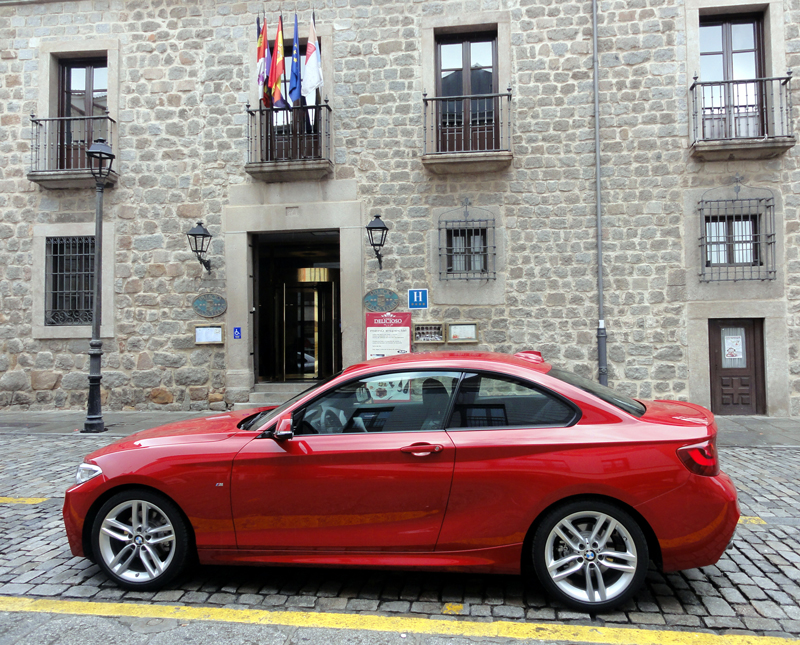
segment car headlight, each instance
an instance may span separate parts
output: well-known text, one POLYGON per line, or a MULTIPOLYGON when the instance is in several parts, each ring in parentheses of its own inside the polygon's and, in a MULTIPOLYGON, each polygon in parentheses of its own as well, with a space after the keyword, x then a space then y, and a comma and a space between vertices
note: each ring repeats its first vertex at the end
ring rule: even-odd
POLYGON ((76 483, 81 484, 92 479, 97 476, 102 474, 101 468, 93 464, 83 463, 78 466, 76 473, 76 483))

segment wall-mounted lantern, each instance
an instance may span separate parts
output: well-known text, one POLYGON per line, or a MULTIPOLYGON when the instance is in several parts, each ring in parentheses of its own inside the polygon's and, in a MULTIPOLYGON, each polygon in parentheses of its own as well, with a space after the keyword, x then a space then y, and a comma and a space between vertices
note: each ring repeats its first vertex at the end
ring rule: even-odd
POLYGON ((191 250, 192 250, 203 267, 209 272, 211 271, 211 265, 210 261, 204 258, 210 244, 212 236, 203 225, 202 222, 198 222, 196 226, 187 233, 191 250))
POLYGON ((375 215, 373 220, 366 226, 370 244, 374 250, 379 263, 379 268, 382 269, 382 255, 380 251, 385 244, 388 233, 388 228, 381 219, 380 215, 375 215))

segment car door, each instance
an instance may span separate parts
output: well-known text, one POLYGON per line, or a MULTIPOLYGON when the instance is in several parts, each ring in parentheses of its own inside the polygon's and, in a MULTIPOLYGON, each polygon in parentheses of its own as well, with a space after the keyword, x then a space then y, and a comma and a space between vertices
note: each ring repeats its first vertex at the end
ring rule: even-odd
POLYGON ((466 373, 454 401, 447 430, 456 447, 456 460, 451 494, 437 549, 445 551, 497 547, 521 543, 528 527, 532 500, 543 496, 555 486, 564 486, 569 477, 567 459, 561 451, 572 425, 580 418, 579 410, 573 403, 548 390, 506 375, 483 373, 466 373))
POLYGON ((261 437, 249 443, 234 459, 232 482, 232 506, 238 546, 242 549, 303 550, 433 551, 440 531, 450 489, 455 455, 454 445, 443 425, 460 372, 429 371, 407 371, 364 377, 334 387, 293 413, 294 437, 284 441, 261 437))

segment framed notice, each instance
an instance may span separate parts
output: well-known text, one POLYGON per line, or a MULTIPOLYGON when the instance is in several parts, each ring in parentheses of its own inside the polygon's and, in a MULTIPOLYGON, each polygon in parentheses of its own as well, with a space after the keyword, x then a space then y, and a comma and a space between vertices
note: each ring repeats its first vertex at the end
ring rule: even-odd
POLYGON ((201 345, 224 344, 224 324, 197 324, 195 327, 195 345, 201 345))
POLYGON ((366 358, 370 359, 409 353, 411 349, 411 312, 399 313, 385 312, 387 313, 366 313, 366 358))
POLYGON ((447 334, 446 343, 478 343, 478 322, 455 322, 447 324, 447 334))

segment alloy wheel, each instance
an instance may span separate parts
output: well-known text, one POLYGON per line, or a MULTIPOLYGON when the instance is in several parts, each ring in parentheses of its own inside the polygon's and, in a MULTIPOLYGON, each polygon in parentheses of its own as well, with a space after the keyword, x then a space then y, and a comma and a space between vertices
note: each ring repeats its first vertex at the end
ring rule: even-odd
POLYGON ((139 499, 132 499, 118 504, 105 514, 99 528, 98 538, 99 554, 107 568, 118 579, 133 583, 146 583, 154 581, 163 575, 169 568, 175 556, 176 546, 176 530, 166 513, 155 503, 139 499))

